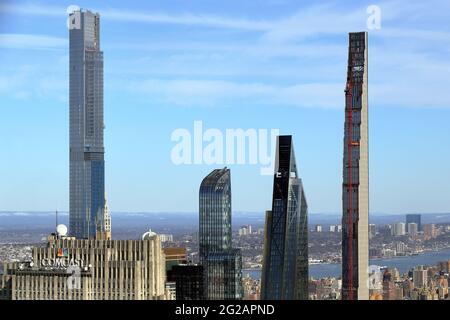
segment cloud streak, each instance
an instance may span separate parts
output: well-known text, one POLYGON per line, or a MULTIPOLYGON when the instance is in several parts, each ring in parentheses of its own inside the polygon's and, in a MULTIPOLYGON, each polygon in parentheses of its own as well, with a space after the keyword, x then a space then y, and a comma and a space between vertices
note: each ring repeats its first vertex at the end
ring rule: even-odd
POLYGON ((68 41, 66 38, 62 38, 44 35, 26 34, 0 34, 0 48, 19 49, 47 49, 64 48, 68 47, 68 41))
POLYGON ((127 88, 133 93, 138 93, 152 97, 152 101, 172 105, 191 107, 208 107, 220 104, 226 106, 267 105, 328 108, 339 108, 342 97, 343 85, 340 83, 308 83, 283 86, 256 82, 251 82, 241 83, 230 81, 204 80, 195 80, 187 79, 175 80, 147 79, 146 81, 134 82, 127 88))

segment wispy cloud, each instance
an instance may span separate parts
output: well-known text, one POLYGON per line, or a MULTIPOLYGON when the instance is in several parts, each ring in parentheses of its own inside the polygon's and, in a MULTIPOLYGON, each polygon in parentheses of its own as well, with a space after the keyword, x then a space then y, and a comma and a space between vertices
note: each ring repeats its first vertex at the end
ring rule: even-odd
POLYGON ((44 35, 26 34, 0 34, 0 48, 26 49, 35 49, 66 48, 68 45, 68 41, 66 38, 62 38, 44 35))
POLYGON ((313 83, 289 85, 285 86, 267 84, 263 83, 240 83, 231 81, 197 80, 184 79, 178 80, 146 79, 148 80, 131 83, 128 89, 135 93, 139 93, 151 96, 153 101, 173 105, 195 107, 206 107, 218 105, 231 106, 238 106, 254 105, 315 107, 324 108, 339 108, 343 89, 341 83, 313 83))
MULTIPOLYGON (((172 14, 161 12, 146 12, 108 8, 93 8, 93 12, 100 12, 102 18, 114 21, 160 24, 169 24, 221 28, 260 32, 265 40, 280 42, 299 39, 306 37, 323 34, 344 34, 352 30, 366 30, 366 23, 368 16, 366 11, 367 7, 363 5, 351 10, 344 5, 334 2, 330 3, 306 6, 295 11, 290 15, 283 18, 268 20, 260 19, 260 20, 226 16, 194 13, 172 14)), ((450 10, 450 5, 435 0, 431 0, 425 3, 416 1, 407 2, 398 0, 378 2, 377 5, 381 8, 383 25, 382 32, 375 32, 373 36, 409 38, 416 38, 428 40, 440 40, 449 38, 449 30, 437 31, 418 28, 410 29, 414 22, 435 17, 441 17, 443 11, 450 10), (410 23, 408 27, 398 28, 389 24, 394 21, 404 21, 403 25, 410 23), (428 9, 435 8, 432 12, 428 9)), ((38 5, 26 3, 24 4, 0 4, 0 12, 14 14, 46 16, 65 16, 67 8, 60 6, 38 5)))
POLYGON ((8 97, 18 100, 23 100, 56 98, 57 101, 62 102, 67 102, 68 85, 63 68, 62 61, 54 61, 60 71, 56 72, 50 67, 44 67, 33 65, 23 65, 11 67, 3 67, 0 73, 0 93, 4 98, 8 97))
MULTIPOLYGON (((117 21, 135 22, 144 23, 157 23, 187 25, 225 28, 251 30, 260 30, 258 31, 268 30, 272 27, 272 23, 265 21, 259 21, 235 18, 229 18, 215 15, 197 14, 187 13, 183 14, 149 13, 125 10, 121 10, 104 8, 105 9, 92 9, 92 11, 101 13, 102 18, 117 21)), ((66 8, 46 5, 22 4, 0 4, 0 12, 18 14, 48 16, 62 16, 67 15, 66 8)))
POLYGON ((43 16, 60 16, 66 14, 66 9, 62 7, 53 6, 45 5, 39 5, 28 3, 17 4, 5 3, 0 3, 0 12, 8 13, 13 14, 38 15, 43 16))
POLYGON ((130 11, 107 9, 105 10, 101 10, 102 17, 113 20, 120 21, 134 22, 157 23, 173 24, 199 26, 225 28, 246 30, 261 31, 269 30, 273 26, 272 22, 241 19, 236 19, 210 15, 187 14, 173 15, 158 13, 142 13, 130 11))
MULTIPOLYGON (((94 10, 100 12, 102 19, 131 23, 168 24, 234 29, 253 32, 244 42, 205 36, 194 40, 181 37, 136 42, 131 36, 128 43, 112 42, 103 42, 103 49, 108 52, 109 64, 105 71, 110 83, 126 81, 133 84, 135 93, 155 95, 155 99, 176 105, 190 105, 194 106, 231 104, 232 99, 252 103, 328 108, 341 107, 347 50, 346 35, 348 31, 366 29, 367 14, 365 6, 357 6, 350 9, 336 3, 304 6, 281 18, 260 20, 224 16, 187 13, 182 14, 143 12, 107 8, 94 10), (133 59, 121 59, 121 54, 113 55, 121 49, 137 54, 133 59)), ((378 3, 382 10, 382 29, 369 32, 370 43, 369 58, 371 103, 377 105, 427 107, 450 107, 450 95, 444 86, 450 66, 448 58, 450 35, 448 26, 440 28, 423 22, 443 17, 443 11, 450 6, 432 1, 434 10, 425 10, 430 4, 418 2, 392 1, 378 3), (431 106, 429 97, 433 97, 431 106)), ((45 49, 67 48, 67 39, 43 35, 17 34, 0 34, 0 47, 6 48, 45 49)), ((21 4, 0 5, 0 12, 29 15, 56 16, 66 16, 66 9, 62 7, 21 4)), ((48 79, 47 83, 40 81, 40 87, 49 89, 51 83, 57 84, 57 80, 48 79)))

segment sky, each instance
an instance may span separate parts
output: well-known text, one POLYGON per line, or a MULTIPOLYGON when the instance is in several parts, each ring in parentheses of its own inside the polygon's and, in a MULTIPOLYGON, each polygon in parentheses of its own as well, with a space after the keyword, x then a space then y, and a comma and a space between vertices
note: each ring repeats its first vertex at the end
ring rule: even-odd
MULTIPOLYGON (((104 90, 106 189, 110 210, 133 212, 196 212, 198 208, 198 191, 201 179, 220 164, 174 164, 170 155, 176 143, 171 140, 172 133, 181 127, 193 133, 194 121, 202 121, 204 130, 215 128, 223 132, 228 129, 278 129, 280 134, 293 134, 297 164, 311 213, 341 213, 341 197, 344 109, 348 32, 369 31, 369 134, 370 212, 391 214, 450 212, 450 80, 450 24, 447 19, 450 6, 448 1, 305 1, 272 0, 208 1, 20 1, 0 0, 0 210, 22 211, 68 210, 69 179, 68 31, 66 25, 68 5, 74 5, 101 13, 101 47, 104 53, 104 90), (367 21, 372 15, 366 11, 371 4, 379 7, 381 20, 379 28, 368 28, 367 21)), ((231 167, 233 210, 261 212, 271 208, 273 176, 260 174, 260 164, 235 165, 231 167)))

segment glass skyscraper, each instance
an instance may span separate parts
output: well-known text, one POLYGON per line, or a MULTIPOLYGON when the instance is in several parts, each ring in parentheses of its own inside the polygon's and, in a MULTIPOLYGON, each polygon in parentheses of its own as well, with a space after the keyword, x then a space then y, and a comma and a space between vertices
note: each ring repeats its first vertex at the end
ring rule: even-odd
POLYGON ((231 187, 230 170, 226 168, 214 170, 207 176, 203 180, 200 187, 199 198, 199 251, 200 262, 202 263, 206 255, 210 252, 227 250, 231 249, 231 239, 232 235, 231 224, 231 187))
POLYGON ((230 250, 210 252, 205 259, 206 292, 208 300, 240 300, 243 298, 242 273, 242 257, 240 249, 230 249, 230 250))
POLYGON ((70 178, 69 231, 70 235, 80 238, 94 237, 99 229, 97 224, 103 221, 105 206, 105 177, 103 132, 104 128, 103 113, 103 53, 100 49, 100 18, 98 14, 83 10, 77 10, 70 13, 68 22, 70 42, 70 98, 70 178))
POLYGON ((369 205, 368 152, 368 45, 366 32, 349 33, 349 41, 347 79, 345 94, 345 123, 343 169, 343 191, 342 195, 343 205, 342 228, 342 300, 369 300, 369 282, 368 278, 369 270, 369 229, 368 225, 369 205))
POLYGON ((419 214, 406 214, 406 223, 407 227, 410 223, 416 223, 418 227, 418 231, 423 231, 421 221, 421 215, 419 214))
POLYGON ((276 159, 273 190, 272 210, 266 212, 266 217, 262 279, 261 298, 268 300, 308 300, 308 238, 307 215, 307 204, 301 180, 298 175, 293 145, 292 136, 277 136, 276 159))
POLYGON ((199 196, 199 256, 200 262, 204 267, 204 282, 206 299, 225 299, 229 300, 242 299, 243 295, 242 278, 242 259, 240 250, 232 248, 231 238, 232 234, 231 225, 231 187, 230 170, 226 168, 214 170, 207 176, 203 180, 200 187, 199 196))

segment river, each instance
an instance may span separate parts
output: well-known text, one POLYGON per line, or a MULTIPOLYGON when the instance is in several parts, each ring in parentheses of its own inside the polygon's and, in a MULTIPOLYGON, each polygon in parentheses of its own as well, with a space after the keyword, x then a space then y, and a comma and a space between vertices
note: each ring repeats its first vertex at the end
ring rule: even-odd
MULTIPOLYGON (((397 268, 400 274, 404 273, 410 270, 410 269, 419 265, 436 265, 441 261, 450 260, 450 248, 441 250, 428 252, 415 256, 397 257, 386 259, 374 259, 370 260, 370 265, 385 266, 392 268, 397 268)), ((341 277, 341 264, 315 264, 309 266, 309 275, 315 279, 327 277, 341 277)), ((259 279, 261 275, 261 269, 244 269, 243 274, 245 277, 248 273, 252 278, 259 279)))

